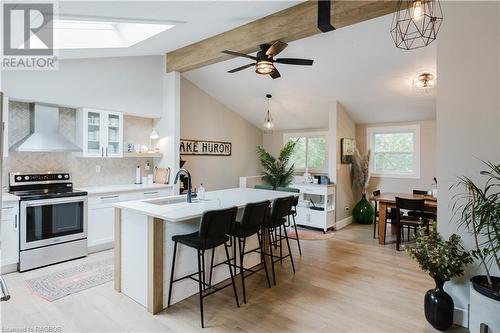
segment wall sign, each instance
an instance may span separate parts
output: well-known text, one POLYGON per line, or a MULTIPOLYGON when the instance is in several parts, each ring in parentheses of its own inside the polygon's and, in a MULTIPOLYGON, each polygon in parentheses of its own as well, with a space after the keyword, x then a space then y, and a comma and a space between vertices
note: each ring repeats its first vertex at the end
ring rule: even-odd
POLYGON ((180 139, 180 155, 190 155, 213 156, 230 156, 231 154, 232 144, 229 142, 209 141, 203 140, 194 140, 180 139))

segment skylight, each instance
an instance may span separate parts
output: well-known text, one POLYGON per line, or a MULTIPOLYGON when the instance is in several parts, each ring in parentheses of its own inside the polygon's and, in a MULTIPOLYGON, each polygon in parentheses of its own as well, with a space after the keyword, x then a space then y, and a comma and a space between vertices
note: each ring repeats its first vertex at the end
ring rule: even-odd
POLYGON ((173 27, 175 25, 167 24, 124 22, 96 21, 68 19, 54 19, 53 23, 54 29, 54 49, 61 49, 105 48, 126 48, 145 40, 173 27))

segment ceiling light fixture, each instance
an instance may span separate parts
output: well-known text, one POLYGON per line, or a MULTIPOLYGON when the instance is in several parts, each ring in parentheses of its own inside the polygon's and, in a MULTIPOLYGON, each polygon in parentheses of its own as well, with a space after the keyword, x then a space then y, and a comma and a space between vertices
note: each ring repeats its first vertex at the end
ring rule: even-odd
POLYGON ((264 128, 265 132, 270 133, 274 130, 274 123, 272 117, 271 119, 269 104, 270 106, 270 98, 272 98, 272 95, 268 94, 266 94, 266 95, 268 102, 268 108, 266 116, 264 122, 264 128))
POLYGON ((391 28, 391 35, 397 47, 402 49, 409 50, 427 46, 435 40, 443 20, 443 15, 439 0, 399 0, 397 6, 397 11, 395 12, 391 28))
POLYGON ((424 73, 419 74, 416 79, 415 82, 416 87, 423 89, 427 89, 432 88, 435 86, 436 76, 433 74, 428 72, 424 72, 424 73))
POLYGON ((272 61, 266 60, 258 60, 256 64, 256 73, 264 75, 268 75, 274 72, 275 70, 275 68, 272 61))

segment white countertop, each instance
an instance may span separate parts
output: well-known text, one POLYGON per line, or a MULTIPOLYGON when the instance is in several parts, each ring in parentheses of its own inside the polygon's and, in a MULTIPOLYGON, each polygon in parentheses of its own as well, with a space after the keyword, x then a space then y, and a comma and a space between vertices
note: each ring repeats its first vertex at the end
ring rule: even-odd
POLYGON ((294 188, 295 187, 306 186, 310 187, 309 186, 322 188, 331 186, 335 186, 335 184, 334 183, 328 184, 321 184, 309 183, 302 182, 298 183, 293 183, 288 186, 294 188))
POLYGON ((3 192, 2 195, 2 202, 12 202, 19 201, 19 197, 6 192, 3 192))
POLYGON ((111 193, 129 192, 145 190, 157 189, 170 188, 174 186, 170 184, 120 184, 118 185, 107 185, 99 186, 81 187, 77 187, 76 190, 84 191, 88 192, 88 195, 99 195, 111 193))
POLYGON ((267 200, 273 200, 277 198, 295 195, 294 193, 246 188, 233 188, 230 189, 206 192, 206 200, 202 201, 196 201, 192 203, 187 203, 184 195, 180 195, 161 198, 123 202, 113 204, 115 207, 140 213, 165 220, 171 222, 178 222, 199 217, 206 211, 211 210, 227 208, 234 206, 242 208, 248 203, 257 202, 267 200), (164 204, 155 204, 151 202, 165 202, 164 204), (171 203, 166 202, 171 201, 171 203))

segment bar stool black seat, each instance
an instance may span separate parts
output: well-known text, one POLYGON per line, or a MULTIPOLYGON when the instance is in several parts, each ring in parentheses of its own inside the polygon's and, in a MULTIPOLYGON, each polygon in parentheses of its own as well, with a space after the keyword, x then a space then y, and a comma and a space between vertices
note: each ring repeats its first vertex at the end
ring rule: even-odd
POLYGON ((214 210, 205 212, 201 218, 199 231, 193 233, 173 236, 174 246, 168 297, 168 306, 170 308, 173 283, 189 278, 198 282, 199 288, 199 295, 201 322, 202 329, 204 325, 203 298, 208 296, 213 293, 222 289, 227 286, 217 288, 209 284, 205 283, 205 251, 211 249, 213 254, 217 247, 224 245, 226 256, 226 262, 228 266, 232 285, 237 307, 239 307, 239 303, 230 261, 228 246, 229 237, 227 235, 236 218, 237 212, 237 207, 227 208, 229 209, 214 210), (197 250, 198 266, 198 271, 194 273, 178 278, 174 279, 175 262, 178 242, 179 243, 197 250), (203 292, 209 288, 208 292, 203 292), (198 278, 193 277, 197 274, 198 278))
POLYGON ((266 276, 268 287, 271 287, 267 267, 264 258, 262 240, 260 233, 262 226, 269 215, 270 201, 261 201, 263 202, 251 203, 246 205, 241 221, 234 223, 228 234, 234 238, 234 250, 236 253, 236 239, 238 240, 239 260, 239 267, 237 264, 235 252, 234 259, 235 275, 237 274, 236 269, 239 268, 241 279, 244 303, 246 303, 246 292, 244 278, 245 280, 245 272, 255 273, 259 270, 251 268, 244 268, 244 255, 253 252, 259 252, 261 256, 261 260, 266 276), (245 252, 246 239, 254 235, 257 235, 259 246, 258 248, 245 252))
POLYGON ((291 211, 294 199, 294 195, 289 197, 279 198, 274 200, 269 218, 265 220, 263 226, 267 231, 269 239, 269 253, 264 252, 264 256, 269 256, 271 260, 273 276, 273 284, 276 285, 275 268, 275 262, 279 261, 281 262, 288 257, 290 258, 293 272, 295 275, 295 268, 293 258, 285 225, 288 221, 291 211), (282 228, 285 236, 273 240, 272 235, 277 229, 281 233, 282 228), (283 237, 286 241, 288 250, 288 254, 283 255, 281 243, 283 237), (278 256, 273 254, 273 246, 279 242, 280 246, 280 255, 278 256))
MULTIPOLYGON (((299 251, 299 255, 301 256, 302 254, 299 236, 295 217, 297 216, 297 209, 299 198, 298 196, 294 196, 294 200, 292 204, 291 214, 292 218, 293 226, 295 231, 296 239, 299 251)), ((287 187, 277 187, 276 190, 279 191, 283 191, 296 193, 300 193, 300 190, 295 188, 287 187)))

